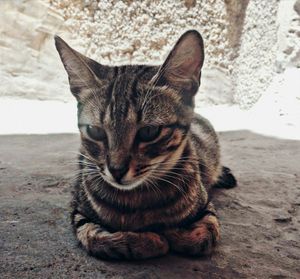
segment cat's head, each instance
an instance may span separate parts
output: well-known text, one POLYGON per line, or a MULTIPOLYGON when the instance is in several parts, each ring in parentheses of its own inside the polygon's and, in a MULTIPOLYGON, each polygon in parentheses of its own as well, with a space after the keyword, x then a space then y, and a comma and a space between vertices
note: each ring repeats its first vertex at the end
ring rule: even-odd
POLYGON ((192 30, 183 34, 175 45, 162 66, 129 65, 116 67, 104 66, 72 49, 60 37, 55 37, 56 46, 64 66, 68 74, 71 91, 78 101, 78 125, 81 135, 82 146, 81 150, 88 159, 92 165, 96 166, 103 179, 113 186, 125 190, 130 190, 144 183, 151 183, 168 172, 177 162, 182 155, 187 141, 187 136, 193 115, 194 99, 200 84, 201 70, 204 58, 204 50, 202 36, 196 31, 192 30))

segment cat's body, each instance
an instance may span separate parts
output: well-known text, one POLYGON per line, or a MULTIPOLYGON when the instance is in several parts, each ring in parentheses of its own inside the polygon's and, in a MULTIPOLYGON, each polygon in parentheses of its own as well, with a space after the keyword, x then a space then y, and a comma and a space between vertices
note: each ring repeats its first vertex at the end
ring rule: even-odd
POLYGON ((116 258, 136 259, 153 257, 165 254, 169 249, 193 255, 209 254, 219 237, 219 224, 212 205, 208 198, 207 191, 212 186, 229 179, 235 185, 235 180, 228 170, 221 167, 219 145, 217 135, 208 121, 193 112, 193 98, 198 89, 204 55, 201 36, 195 31, 189 31, 182 36, 162 67, 152 66, 129 66, 113 67, 103 66, 77 53, 64 43, 60 38, 56 38, 56 45, 69 76, 71 90, 78 100, 78 121, 82 142, 79 159, 80 171, 73 195, 72 208, 72 222, 76 236, 85 249, 94 255, 103 258, 116 258))

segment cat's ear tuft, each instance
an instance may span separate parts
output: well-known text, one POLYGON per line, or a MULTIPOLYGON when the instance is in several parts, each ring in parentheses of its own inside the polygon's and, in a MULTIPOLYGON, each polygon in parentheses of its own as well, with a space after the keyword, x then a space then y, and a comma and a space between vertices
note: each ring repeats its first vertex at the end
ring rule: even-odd
POLYGON ((91 68, 89 64, 94 63, 98 63, 81 54, 73 49, 62 39, 58 36, 55 36, 55 45, 65 69, 66 69, 69 78, 70 88, 72 93, 78 100, 83 98, 90 93, 88 92, 92 90, 97 86, 97 78, 91 68))
POLYGON ((201 70, 203 65, 204 59, 204 47, 203 40, 199 32, 195 30, 190 30, 183 34, 179 39, 171 51, 158 74, 161 78, 159 83, 161 84, 165 83, 172 87, 178 88, 179 90, 184 91, 192 95, 196 94, 200 84, 201 70))

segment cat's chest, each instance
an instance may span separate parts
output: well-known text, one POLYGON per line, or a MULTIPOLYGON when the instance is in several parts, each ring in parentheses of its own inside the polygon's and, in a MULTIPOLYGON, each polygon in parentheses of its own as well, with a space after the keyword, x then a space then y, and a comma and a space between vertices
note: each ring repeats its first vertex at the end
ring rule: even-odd
POLYGON ((206 202, 206 196, 202 194, 197 184, 188 186, 185 193, 180 192, 168 193, 169 194, 168 198, 160 200, 156 193, 152 196, 147 193, 147 197, 141 198, 142 193, 139 194, 139 197, 131 196, 131 202, 137 205, 133 207, 128 207, 122 206, 122 201, 124 204, 124 197, 115 196, 115 204, 109 203, 100 197, 90 193, 87 196, 90 203, 93 209, 97 214, 99 222, 113 230, 120 231, 134 231, 146 229, 149 230, 153 230, 164 227, 172 226, 180 223, 184 219, 198 210, 199 207, 206 202))
POLYGON ((193 210, 194 206, 194 202, 190 202, 189 204, 178 203, 177 205, 172 206, 168 208, 160 209, 138 210, 131 212, 124 212, 117 210, 112 211, 103 206, 98 206, 99 214, 99 219, 103 221, 107 226, 114 230, 119 231, 129 231, 150 230, 150 231, 171 226, 178 223, 189 215, 193 210))

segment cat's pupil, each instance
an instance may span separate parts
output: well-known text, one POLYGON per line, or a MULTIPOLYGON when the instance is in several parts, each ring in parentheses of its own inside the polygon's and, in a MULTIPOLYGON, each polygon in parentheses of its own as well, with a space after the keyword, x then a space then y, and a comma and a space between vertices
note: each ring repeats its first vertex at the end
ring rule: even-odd
POLYGON ((137 134, 140 141, 146 142, 151 141, 158 137, 160 133, 161 129, 161 127, 159 126, 148 126, 141 128, 138 132, 138 134, 137 134))
POLYGON ((87 128, 87 132, 89 136, 93 139, 97 141, 102 141, 106 138, 106 134, 105 130, 99 127, 91 125, 88 125, 87 128))

